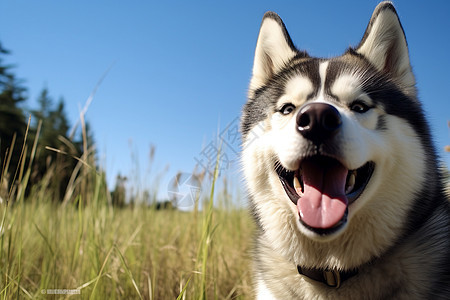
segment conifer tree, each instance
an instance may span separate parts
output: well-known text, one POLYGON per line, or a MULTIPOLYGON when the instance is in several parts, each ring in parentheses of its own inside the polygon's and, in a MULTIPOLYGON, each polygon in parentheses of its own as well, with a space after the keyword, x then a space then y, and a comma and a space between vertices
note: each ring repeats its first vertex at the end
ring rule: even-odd
POLYGON ((32 183, 37 183, 47 174, 55 174, 51 183, 52 191, 56 194, 51 197, 62 200, 70 177, 76 163, 72 156, 78 157, 80 152, 75 145, 71 143, 67 137, 69 127, 69 123, 65 111, 63 98, 61 97, 55 108, 52 99, 47 88, 44 88, 41 93, 37 101, 39 105, 38 109, 31 112, 36 123, 41 122, 41 130, 38 139, 38 145, 34 165, 34 170, 32 178, 32 183))
POLYGON ((18 165, 26 129, 26 123, 22 107, 21 106, 26 99, 25 93, 26 89, 21 85, 21 81, 16 78, 12 71, 12 66, 4 64, 3 60, 3 56, 10 53, 0 44, 0 159, 2 171, 4 168, 7 161, 8 153, 10 153, 11 157, 8 170, 3 170, 7 173, 15 172, 18 165), (15 143, 12 142, 15 135, 15 143))

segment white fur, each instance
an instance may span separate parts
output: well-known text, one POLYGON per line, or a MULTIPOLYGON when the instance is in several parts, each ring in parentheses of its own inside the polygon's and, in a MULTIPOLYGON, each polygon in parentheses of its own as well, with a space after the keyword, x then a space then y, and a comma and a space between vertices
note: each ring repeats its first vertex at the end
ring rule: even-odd
POLYGON ((323 62, 322 62, 319 67, 319 74, 321 83, 320 85, 319 98, 325 99, 324 98, 324 86, 326 78, 326 74, 329 62, 327 61, 323 62))
POLYGON ((282 29, 276 21, 270 18, 265 18, 261 26, 256 48, 255 53, 253 69, 253 75, 250 84, 250 91, 253 91, 265 84, 267 79, 273 74, 280 70, 285 64, 290 59, 295 56, 295 53, 286 42, 282 29))
POLYGON ((284 103, 290 102, 298 107, 307 101, 307 96, 311 94, 314 90, 314 86, 309 78, 304 76, 298 75, 290 80, 286 85, 285 91, 285 95, 280 98, 278 102, 279 106, 280 106, 284 103))
POLYGON ((267 287, 263 281, 259 281, 257 285, 257 300, 276 300, 272 293, 267 287))
MULTIPOLYGON (((358 47, 357 52, 368 58, 374 65, 379 70, 388 72, 399 84, 403 86, 407 94, 412 95, 415 93, 415 79, 411 69, 407 44, 403 31, 397 16, 393 11, 386 9, 379 14, 373 22, 366 40, 358 47), (395 65, 388 65, 390 63, 395 65)), ((373 13, 376 14, 377 10, 373 13)))

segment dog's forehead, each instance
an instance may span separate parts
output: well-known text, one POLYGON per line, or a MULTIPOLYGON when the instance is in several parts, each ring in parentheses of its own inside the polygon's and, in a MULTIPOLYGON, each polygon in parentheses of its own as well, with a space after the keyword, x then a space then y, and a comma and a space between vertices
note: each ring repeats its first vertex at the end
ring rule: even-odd
POLYGON ((311 96, 317 88, 317 87, 314 86, 314 82, 311 79, 311 78, 302 74, 298 74, 289 80, 288 80, 285 87, 285 94, 291 97, 298 99, 306 99, 311 96))
POLYGON ((284 89, 285 94, 294 99, 308 100, 314 98, 322 97, 327 98, 332 98, 337 101, 347 98, 362 92, 362 84, 364 81, 364 74, 366 73, 361 71, 361 66, 354 61, 347 61, 344 59, 332 59, 328 60, 320 59, 316 59, 311 62, 303 62, 292 66, 289 70, 290 74, 288 74, 284 89))

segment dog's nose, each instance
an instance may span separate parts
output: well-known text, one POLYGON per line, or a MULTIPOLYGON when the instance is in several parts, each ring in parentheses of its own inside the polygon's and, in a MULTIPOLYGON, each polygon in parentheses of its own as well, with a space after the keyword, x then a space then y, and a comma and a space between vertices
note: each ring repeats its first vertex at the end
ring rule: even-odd
POLYGON ((332 105, 324 103, 308 103, 302 107, 296 117, 297 127, 298 131, 306 138, 317 144, 333 137, 338 131, 342 124, 341 116, 338 110, 332 105))

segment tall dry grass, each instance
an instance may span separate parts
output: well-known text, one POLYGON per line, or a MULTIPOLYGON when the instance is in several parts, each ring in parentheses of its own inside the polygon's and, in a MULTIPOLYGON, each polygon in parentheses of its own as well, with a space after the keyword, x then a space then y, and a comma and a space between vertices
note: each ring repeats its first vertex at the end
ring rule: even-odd
MULTIPOLYGON (((30 150, 31 160, 22 160, 10 188, 2 193, 0 233, 0 299, 58 299, 63 298, 106 299, 248 299, 252 297, 248 256, 251 245, 252 223, 245 209, 231 205, 227 191, 216 191, 217 170, 210 186, 210 196, 195 202, 204 202, 201 210, 197 207, 191 211, 157 210, 144 204, 140 204, 120 209, 112 206, 109 192, 103 173, 93 165, 92 151, 86 148, 83 156, 70 158, 79 160, 63 199, 53 199, 50 182, 58 176, 58 166, 51 167, 40 183, 31 187, 29 195, 25 195, 36 149, 37 140, 31 150, 22 144, 23 158, 30 150), (74 295, 52 294, 58 292, 80 293, 74 295), (217 205, 217 199, 229 202, 225 205, 217 205)), ((5 182, 8 171, 7 160, 3 168, 1 183, 5 182)))

